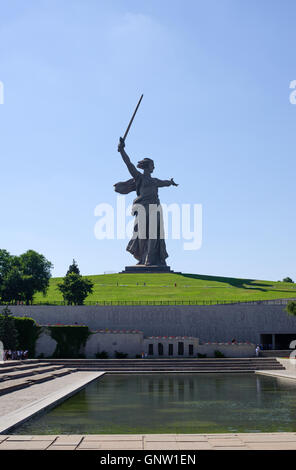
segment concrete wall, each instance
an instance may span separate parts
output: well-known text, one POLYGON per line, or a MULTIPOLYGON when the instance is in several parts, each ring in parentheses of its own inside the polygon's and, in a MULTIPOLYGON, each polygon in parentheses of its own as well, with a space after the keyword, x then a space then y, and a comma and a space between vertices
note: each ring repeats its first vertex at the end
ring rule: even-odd
POLYGON ((84 353, 87 358, 95 358, 96 353, 99 352, 106 351, 110 357, 115 357, 115 351, 119 352, 126 353, 132 358, 142 353, 143 349, 143 333, 120 333, 106 332, 102 333, 98 332, 99 333, 93 333, 88 339, 85 348, 84 353))
POLYGON ((255 354, 256 345, 251 343, 238 343, 234 344, 218 343, 208 343, 203 344, 199 345, 198 349, 198 353, 205 354, 209 357, 215 357, 215 350, 217 350, 224 354, 224 356, 228 358, 234 357, 253 357, 257 354, 255 354))
POLYGON ((206 354, 207 357, 215 357, 215 351, 217 350, 224 354, 225 357, 251 357, 255 356, 255 351, 256 345, 251 343, 237 343, 233 344, 225 343, 208 343, 200 344, 199 339, 192 337, 176 337, 172 338, 166 337, 152 337, 148 338, 144 338, 144 352, 148 354, 149 352, 149 344, 153 344, 153 356, 147 356, 150 357, 172 357, 168 355, 168 345, 173 343, 173 357, 183 357, 178 355, 178 343, 183 341, 184 347, 184 357, 196 357, 198 353, 202 354, 206 354), (163 346, 163 356, 159 356, 158 351, 158 345, 160 342, 163 346), (193 356, 189 356, 189 345, 193 345, 193 356))
POLYGON ((51 339, 50 333, 45 327, 39 336, 36 342, 35 349, 35 357, 39 357, 40 355, 44 355, 44 357, 51 357, 53 354, 56 348, 57 343, 52 337, 51 339))
MULTIPOLYGON (((238 344, 212 343, 199 344, 198 338, 190 337, 152 337, 144 338, 143 333, 134 331, 128 332, 101 331, 99 332, 93 332, 89 337, 84 348, 81 349, 81 353, 85 354, 85 358, 96 358, 96 353, 104 351, 107 352, 110 358, 116 357, 115 352, 127 353, 129 358, 135 358, 135 356, 144 353, 149 357, 159 358, 161 357, 196 357, 198 353, 206 354, 209 357, 214 357, 215 350, 219 350, 227 357, 251 357, 255 355, 255 345, 243 343, 238 344), (183 342, 184 348, 183 356, 178 354, 178 343, 183 342), (173 344, 173 355, 169 356, 169 344, 173 344), (153 355, 149 355, 149 345, 153 343, 153 355), (159 355, 158 344, 163 346, 163 354, 159 355), (189 356, 189 345, 193 345, 193 354, 189 356)), ((45 326, 36 343, 36 357, 42 355, 47 358, 52 357, 57 345, 55 340, 51 338, 49 331, 45 326)))
POLYGON ((192 336, 199 338, 201 342, 227 342, 235 338, 237 341, 259 343, 261 334, 280 333, 296 333, 296 318, 287 315, 283 305, 255 304, 234 304, 230 305, 194 306, 50 306, 10 306, 11 311, 16 315, 33 317, 40 325, 61 323, 62 324, 72 324, 76 323, 88 325, 91 330, 106 329, 135 329, 143 331, 144 336, 192 336))

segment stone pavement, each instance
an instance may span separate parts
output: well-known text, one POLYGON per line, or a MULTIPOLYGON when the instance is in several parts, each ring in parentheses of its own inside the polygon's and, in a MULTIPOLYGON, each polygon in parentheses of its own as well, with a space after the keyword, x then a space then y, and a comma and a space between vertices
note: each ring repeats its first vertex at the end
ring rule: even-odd
POLYGON ((256 371, 256 374, 267 375, 272 376, 277 378, 296 379, 296 359, 277 358, 277 359, 285 369, 279 370, 274 370, 272 371, 268 370, 264 370, 256 371))
POLYGON ((43 383, 33 385, 29 387, 0 396, 0 433, 5 433, 13 426, 24 421, 40 411, 44 411, 49 408, 56 405, 86 386, 86 385, 104 374, 103 372, 74 372, 74 373, 43 383))
POLYGON ((158 434, 132 435, 15 435, 0 435, 0 450, 236 450, 296 450, 296 433, 286 433, 254 433, 224 434, 158 434))

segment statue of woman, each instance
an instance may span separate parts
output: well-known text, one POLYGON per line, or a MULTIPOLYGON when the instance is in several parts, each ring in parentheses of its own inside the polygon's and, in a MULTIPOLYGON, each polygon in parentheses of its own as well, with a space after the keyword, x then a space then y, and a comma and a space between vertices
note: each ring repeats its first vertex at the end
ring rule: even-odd
POLYGON ((136 216, 133 235, 127 246, 127 250, 138 260, 138 265, 153 266, 166 266, 166 259, 168 256, 164 238, 163 221, 161 207, 158 195, 158 188, 168 186, 178 186, 173 179, 167 180, 160 180, 151 176, 154 169, 154 163, 152 159, 148 158, 139 161, 136 168, 131 162, 129 157, 125 151, 125 144, 124 139, 120 138, 118 149, 132 177, 129 181, 116 183, 115 186, 115 191, 125 195, 136 190, 137 197, 133 202, 133 208, 132 213, 136 216), (151 230, 153 222, 155 231, 151 230), (155 215, 151 221, 151 214, 155 215), (156 235, 151 237, 151 232, 156 235), (144 171, 142 172, 138 171, 137 168, 144 171))

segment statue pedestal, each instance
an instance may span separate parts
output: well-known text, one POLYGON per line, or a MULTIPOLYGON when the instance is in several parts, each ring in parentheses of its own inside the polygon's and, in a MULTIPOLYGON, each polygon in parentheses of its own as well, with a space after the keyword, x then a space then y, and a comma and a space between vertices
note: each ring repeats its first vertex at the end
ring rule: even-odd
POLYGON ((149 265, 151 266, 141 265, 135 265, 133 266, 126 266, 124 271, 121 272, 124 273, 173 273, 175 272, 171 270, 169 266, 149 265))

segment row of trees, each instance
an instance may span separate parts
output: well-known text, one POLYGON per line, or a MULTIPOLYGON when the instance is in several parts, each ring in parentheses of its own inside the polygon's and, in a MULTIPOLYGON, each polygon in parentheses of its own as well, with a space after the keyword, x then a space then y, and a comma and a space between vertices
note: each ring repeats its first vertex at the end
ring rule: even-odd
MULTIPOLYGON (((43 255, 31 250, 19 256, 12 255, 6 250, 0 248, 0 299, 2 303, 9 303, 24 302, 28 305, 32 303, 34 296, 37 292, 41 292, 45 295, 48 288, 51 275, 52 263, 46 259, 43 255)), ((75 304, 82 305, 85 299, 93 290, 93 284, 91 280, 82 276, 75 260, 73 260, 62 282, 58 284, 58 288, 62 294, 65 301, 69 304, 75 304)))
POLYGON ((13 303, 19 301, 23 301, 27 304, 32 303, 35 293, 39 292, 46 293, 51 275, 52 263, 42 255, 33 250, 29 250, 19 256, 12 255, 4 249, 0 249, 0 298, 2 302, 9 303, 13 303))

